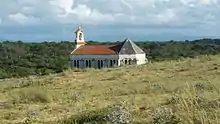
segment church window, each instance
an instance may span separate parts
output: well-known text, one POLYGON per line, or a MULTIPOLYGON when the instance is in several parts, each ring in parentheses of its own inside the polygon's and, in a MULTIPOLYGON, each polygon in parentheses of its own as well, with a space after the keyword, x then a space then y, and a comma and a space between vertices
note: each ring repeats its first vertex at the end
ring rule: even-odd
POLYGON ((132 60, 130 58, 128 62, 129 64, 130 66, 132 64, 132 60))
POLYGON ((89 67, 89 62, 90 61, 86 60, 86 68, 89 67))
POLYGON ((101 68, 101 63, 99 59, 98 62, 98 68, 101 68))
POLYGON ((110 66, 113 66, 113 60, 110 60, 110 66))
POLYGON ((76 67, 79 68, 80 61, 78 60, 77 59, 77 63, 76 67))
POLYGON ((89 68, 91 68, 91 60, 88 61, 89 68))
POLYGON ((102 59, 101 62, 101 69, 104 65, 104 63, 102 59))
POLYGON ((82 33, 79 33, 79 40, 82 40, 82 33))
POLYGON ((78 61, 74 60, 74 64, 73 67, 77 67, 77 62, 78 61))
POLYGON ((128 62, 129 61, 125 60, 125 64, 128 64, 128 62))

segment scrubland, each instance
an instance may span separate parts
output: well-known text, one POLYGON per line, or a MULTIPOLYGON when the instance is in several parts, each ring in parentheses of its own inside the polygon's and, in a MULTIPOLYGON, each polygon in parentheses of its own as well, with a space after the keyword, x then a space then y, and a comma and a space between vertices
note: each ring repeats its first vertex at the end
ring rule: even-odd
POLYGON ((95 70, 96 69, 74 70, 70 69, 60 74, 38 77, 30 77, 15 79, 8 79, 0 80, 0 124, 24 123, 39 124, 43 123, 48 124, 64 123, 68 124, 76 122, 80 123, 87 122, 105 123, 103 122, 97 122, 106 111, 109 106, 120 105, 124 106, 131 116, 130 118, 134 124, 197 124, 219 124, 220 122, 220 55, 210 56, 200 56, 194 59, 186 58, 177 60, 158 62, 154 62, 141 66, 131 66, 107 69, 95 70))

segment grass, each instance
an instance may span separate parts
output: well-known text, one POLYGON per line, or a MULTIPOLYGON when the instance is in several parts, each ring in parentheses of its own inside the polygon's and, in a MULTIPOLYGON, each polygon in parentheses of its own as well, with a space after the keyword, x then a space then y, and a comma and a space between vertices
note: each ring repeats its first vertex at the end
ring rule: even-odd
MULTIPOLYGON (((73 120, 77 120, 76 118, 84 113, 99 113, 98 115, 90 114, 96 116, 100 115, 99 110, 105 109, 110 105, 121 103, 132 113, 134 123, 141 124, 146 124, 157 123, 153 120, 158 117, 157 110, 161 108, 166 108, 171 109, 175 117, 179 119, 181 124, 192 124, 196 123, 207 124, 216 124, 220 123, 220 96, 219 92, 220 82, 220 55, 216 55, 214 56, 203 56, 193 59, 187 59, 151 63, 141 66, 97 70, 93 69, 79 70, 69 70, 60 74, 41 77, 33 77, 17 79, 0 80, 0 123, 8 124, 15 123, 21 123, 28 119, 32 123, 40 124, 39 123, 54 124, 65 118, 73 118, 73 120)), ((159 118, 170 118, 165 115, 159 113, 159 118)))

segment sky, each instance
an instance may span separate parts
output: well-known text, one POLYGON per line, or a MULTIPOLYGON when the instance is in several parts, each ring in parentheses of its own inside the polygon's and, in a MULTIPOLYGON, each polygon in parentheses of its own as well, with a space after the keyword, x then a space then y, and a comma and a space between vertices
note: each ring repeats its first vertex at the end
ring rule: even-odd
POLYGON ((220 0, 0 0, 0 40, 10 40, 35 41, 39 42, 44 41, 59 41, 63 40, 74 41, 74 31, 78 26, 82 25, 85 33, 85 40, 114 41, 120 41, 129 38, 133 40, 151 41, 152 40, 162 41, 167 40, 189 40, 203 38, 219 38, 220 34, 220 0))

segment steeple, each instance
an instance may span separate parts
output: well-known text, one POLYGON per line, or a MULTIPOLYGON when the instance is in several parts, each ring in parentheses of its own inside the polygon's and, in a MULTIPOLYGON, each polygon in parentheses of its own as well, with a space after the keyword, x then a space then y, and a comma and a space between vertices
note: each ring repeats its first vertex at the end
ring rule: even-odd
POLYGON ((75 34, 75 42, 76 48, 80 48, 79 47, 86 44, 86 42, 84 40, 84 34, 83 30, 81 26, 80 26, 76 29, 75 34))

